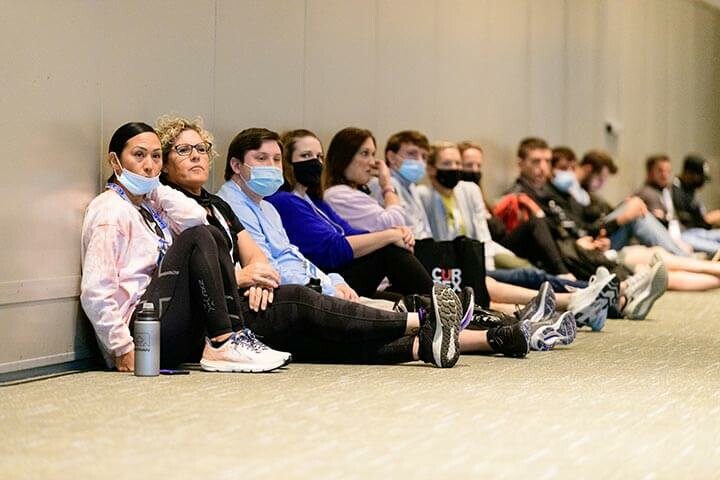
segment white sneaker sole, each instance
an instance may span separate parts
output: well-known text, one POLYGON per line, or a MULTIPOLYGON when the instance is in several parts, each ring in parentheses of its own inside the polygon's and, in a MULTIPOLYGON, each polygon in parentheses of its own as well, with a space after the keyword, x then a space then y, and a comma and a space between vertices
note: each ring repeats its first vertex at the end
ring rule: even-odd
POLYGON ((215 361, 202 359, 200 362, 201 368, 206 371, 215 372, 256 373, 261 373, 273 371, 289 363, 289 359, 279 359, 273 362, 261 364, 249 363, 244 363, 221 361, 215 361))

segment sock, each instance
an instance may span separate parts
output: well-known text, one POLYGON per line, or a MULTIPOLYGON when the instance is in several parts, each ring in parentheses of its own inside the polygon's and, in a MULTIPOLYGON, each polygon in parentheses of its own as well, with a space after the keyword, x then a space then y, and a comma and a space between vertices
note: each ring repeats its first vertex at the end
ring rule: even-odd
POLYGON ((222 346, 228 341, 232 338, 232 335, 230 336, 224 340, 220 341, 211 340, 211 346, 214 348, 218 348, 222 346))

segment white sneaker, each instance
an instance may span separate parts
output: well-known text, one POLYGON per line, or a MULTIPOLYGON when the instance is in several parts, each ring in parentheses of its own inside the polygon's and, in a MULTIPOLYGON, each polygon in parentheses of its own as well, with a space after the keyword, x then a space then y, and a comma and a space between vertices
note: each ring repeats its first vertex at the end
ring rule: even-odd
POLYGON ((206 343, 200 363, 202 370, 222 372, 250 372, 255 373, 272 371, 285 365, 292 359, 289 353, 272 350, 257 339, 250 330, 246 329, 240 332, 233 332, 230 337, 224 344, 217 348, 213 347, 210 340, 206 338, 206 343))
POLYGON ((577 313, 589 307, 597 298, 605 287, 615 278, 615 274, 611 274, 607 268, 600 266, 597 269, 595 274, 590 279, 586 288, 576 290, 571 296, 567 310, 577 313))
POLYGON ((638 320, 642 320, 646 317, 655 301, 666 292, 668 281, 668 275, 667 270, 659 254, 654 254, 650 264, 650 268, 634 275, 627 279, 627 287, 625 293, 627 300, 623 313, 626 318, 638 320))

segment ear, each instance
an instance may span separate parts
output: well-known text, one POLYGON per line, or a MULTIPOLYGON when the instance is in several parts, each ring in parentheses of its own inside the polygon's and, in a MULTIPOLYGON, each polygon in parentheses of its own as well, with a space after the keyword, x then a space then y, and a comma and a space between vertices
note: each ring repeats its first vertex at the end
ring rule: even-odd
POLYGON ((241 172, 241 168, 242 162, 233 156, 230 160, 230 164, 232 171, 236 174, 240 174, 241 172))
POLYGON ((117 175, 116 168, 116 167, 120 167, 121 168, 122 166, 116 153, 114 152, 110 152, 107 157, 108 164, 110 165, 113 171, 113 173, 117 175))

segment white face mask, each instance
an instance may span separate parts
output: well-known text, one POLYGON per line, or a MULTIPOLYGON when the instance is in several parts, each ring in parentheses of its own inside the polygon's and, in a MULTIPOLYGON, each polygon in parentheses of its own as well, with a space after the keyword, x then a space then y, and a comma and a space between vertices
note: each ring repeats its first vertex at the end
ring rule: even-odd
POLYGON ((113 151, 112 156, 114 157, 121 169, 121 173, 119 174, 115 173, 116 178, 131 194, 139 196, 144 195, 149 193, 155 189, 160 185, 159 175, 152 177, 147 177, 131 172, 124 168, 122 166, 116 154, 113 151))

